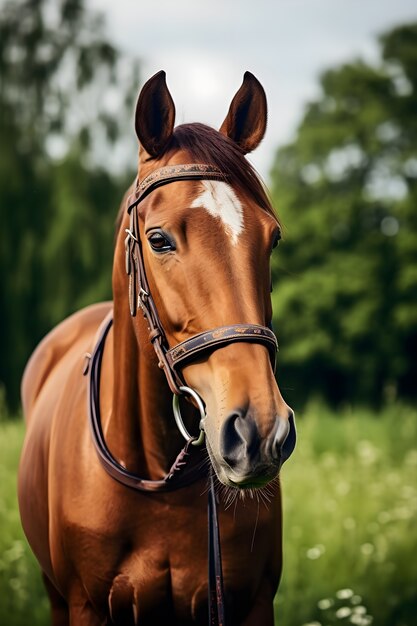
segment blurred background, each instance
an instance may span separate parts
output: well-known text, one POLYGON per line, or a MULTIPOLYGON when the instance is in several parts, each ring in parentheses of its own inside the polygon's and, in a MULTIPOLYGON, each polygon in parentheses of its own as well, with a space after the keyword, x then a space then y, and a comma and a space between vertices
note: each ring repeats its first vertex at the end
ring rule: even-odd
POLYGON ((219 127, 247 69, 263 82, 269 101, 269 124, 266 139, 251 159, 267 184, 284 228, 284 239, 273 255, 274 323, 280 342, 278 379, 285 398, 298 414, 300 445, 283 473, 285 540, 284 576, 276 601, 277 623, 287 626, 346 624, 400 626, 417 624, 416 514, 417 510, 417 174, 417 8, 414 1, 398 0, 394 3, 352 0, 215 0, 145 3, 119 0, 0 0, 0 625, 48 624, 48 609, 36 565, 21 532, 15 494, 16 468, 24 431, 18 390, 25 362, 41 337, 63 318, 86 304, 110 298, 114 224, 120 201, 135 172, 137 148, 132 113, 141 84, 155 72, 164 68, 177 110, 177 123, 198 121, 219 127))

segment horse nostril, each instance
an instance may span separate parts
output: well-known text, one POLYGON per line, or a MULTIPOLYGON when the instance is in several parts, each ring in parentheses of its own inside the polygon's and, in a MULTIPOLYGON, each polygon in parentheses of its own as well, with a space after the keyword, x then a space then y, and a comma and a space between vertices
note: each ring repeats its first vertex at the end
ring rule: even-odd
POLYGON ((220 433, 219 450, 224 460, 231 469, 243 473, 248 472, 255 466, 272 464, 279 467, 291 454, 295 446, 296 437, 293 412, 291 410, 288 419, 276 417, 275 424, 272 430, 266 438, 261 439, 257 425, 253 416, 242 410, 236 410, 229 414, 224 422, 220 433))
POLYGON ((220 452, 225 461, 231 468, 235 467, 244 460, 255 455, 259 449, 259 440, 257 433, 256 425, 253 419, 240 411, 233 411, 226 419, 221 430, 220 441, 220 452))
POLYGON ((271 456, 276 460, 280 460, 282 455, 282 449, 288 436, 290 428, 288 421, 282 418, 278 417, 274 431, 272 437, 270 437, 270 445, 268 446, 271 456))
POLYGON ((295 448, 296 440, 296 433, 293 410, 291 411, 287 420, 279 419, 277 428, 274 439, 273 452, 276 458, 280 459, 282 463, 289 458, 295 448))

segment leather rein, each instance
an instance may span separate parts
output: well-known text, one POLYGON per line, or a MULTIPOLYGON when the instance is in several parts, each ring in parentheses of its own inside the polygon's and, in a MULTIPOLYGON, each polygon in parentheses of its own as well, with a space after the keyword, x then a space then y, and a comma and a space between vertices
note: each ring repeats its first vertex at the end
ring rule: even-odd
MULTIPOLYGON (((204 442, 203 420, 205 416, 204 404, 196 392, 185 385, 181 375, 181 367, 202 355, 234 342, 247 342, 258 343, 267 346, 274 369, 278 344, 274 333, 269 328, 256 324, 238 324, 220 327, 194 335, 173 347, 169 345, 147 281, 138 221, 138 206, 155 188, 180 180, 227 180, 227 175, 214 166, 202 164, 187 164, 163 167, 154 171, 137 184, 135 191, 128 197, 127 208, 131 225, 126 229, 125 248, 125 258, 126 272, 129 278, 129 305, 132 318, 140 308, 148 326, 149 336, 157 357, 159 366, 164 372, 169 386, 174 396, 173 410, 178 426, 186 441, 167 475, 159 480, 143 479, 125 469, 112 455, 105 441, 100 417, 100 373, 106 338, 113 322, 111 315, 105 319, 100 329, 98 339, 92 354, 87 354, 88 361, 82 373, 89 376, 88 393, 88 414, 94 445, 102 466, 111 477, 123 485, 141 492, 163 492, 185 487, 207 473, 200 465, 191 467, 187 464, 191 451, 204 442), (201 412, 200 437, 190 436, 182 421, 177 398, 183 393, 192 396, 201 412)), ((210 487, 208 495, 209 593, 209 625, 214 626, 225 626, 223 581, 219 532, 212 468, 209 475, 210 487)))

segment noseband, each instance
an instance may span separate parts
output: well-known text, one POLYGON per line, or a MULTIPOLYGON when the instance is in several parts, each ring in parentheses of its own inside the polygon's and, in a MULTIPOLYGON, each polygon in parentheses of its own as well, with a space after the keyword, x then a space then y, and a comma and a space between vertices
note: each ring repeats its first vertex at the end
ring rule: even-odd
MULTIPOLYGON (((215 166, 200 164, 187 164, 164 167, 156 170, 138 184, 133 194, 129 197, 127 211, 130 217, 130 227, 126 229, 125 250, 126 271, 129 277, 129 303, 131 315, 136 316, 136 310, 140 308, 148 324, 149 338, 157 355, 159 367, 164 371, 169 386, 175 397, 187 390, 192 395, 182 379, 180 370, 184 365, 197 359, 204 353, 213 351, 234 342, 250 342, 265 345, 268 349, 272 365, 275 370, 276 353, 278 348, 276 336, 269 328, 256 324, 238 324, 220 327, 197 334, 170 348, 151 293, 146 275, 142 245, 140 238, 137 207, 155 188, 181 180, 224 180, 228 177, 215 166)), ((178 402, 174 401, 174 413, 177 419, 178 402)), ((185 435, 179 423, 181 433, 185 435)), ((197 441, 201 443, 201 435, 197 441)))

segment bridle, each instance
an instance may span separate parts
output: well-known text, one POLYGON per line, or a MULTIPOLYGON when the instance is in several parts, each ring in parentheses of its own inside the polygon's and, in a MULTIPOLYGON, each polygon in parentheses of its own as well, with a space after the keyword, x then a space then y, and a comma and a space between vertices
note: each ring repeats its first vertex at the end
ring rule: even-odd
MULTIPOLYGON (((126 271, 129 277, 129 303, 131 315, 135 317, 137 309, 141 309, 148 326, 149 338, 157 355, 159 367, 164 371, 169 386, 174 395, 173 408, 175 417, 180 430, 186 439, 190 439, 181 419, 178 400, 174 397, 184 393, 193 397, 199 409, 202 420, 204 419, 204 409, 202 410, 195 391, 186 386, 181 376, 180 368, 204 354, 234 342, 250 342, 261 343, 268 348, 273 368, 275 369, 276 354, 278 346, 276 336, 269 328, 256 324, 238 324, 220 327, 199 333, 170 348, 151 293, 146 275, 141 241, 139 232, 137 207, 155 188, 180 180, 226 180, 227 175, 214 166, 202 164, 187 164, 162 167, 156 170, 143 179, 129 198, 127 211, 130 217, 130 227, 126 229, 125 250, 126 271)), ((194 445, 203 441, 201 433, 194 445)))
MULTIPOLYGON (((256 324, 238 324, 220 327, 199 333, 170 348, 147 280, 139 229, 137 207, 155 188, 180 180, 227 180, 227 175, 214 166, 202 164, 185 164, 159 168, 139 182, 127 202, 127 212, 130 218, 130 226, 126 229, 125 248, 126 272, 129 278, 129 304, 131 316, 136 316, 137 309, 141 309, 148 326, 149 338, 157 355, 159 367, 164 371, 168 384, 173 394, 173 412, 178 427, 186 442, 167 475, 161 480, 142 479, 124 468, 112 455, 105 441, 100 414, 100 372, 106 338, 113 321, 111 316, 105 319, 99 332, 99 337, 92 354, 87 353, 87 361, 83 374, 89 374, 88 397, 88 414, 93 440, 100 462, 111 477, 126 486, 141 492, 153 492, 170 491, 188 485, 202 476, 202 468, 188 467, 187 461, 191 451, 204 442, 205 405, 196 391, 184 384, 180 368, 202 355, 234 342, 249 342, 262 344, 268 348, 272 365, 274 369, 278 344, 275 335, 270 328, 256 324), (197 438, 189 434, 183 422, 179 406, 179 397, 182 393, 192 397, 200 413, 200 433, 197 438)), ((208 495, 209 546, 209 622, 211 626, 225 626, 224 614, 223 583, 219 534, 213 474, 210 470, 210 487, 208 495)))

